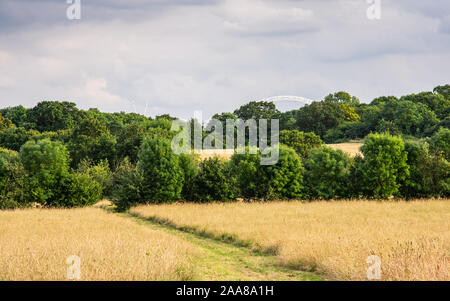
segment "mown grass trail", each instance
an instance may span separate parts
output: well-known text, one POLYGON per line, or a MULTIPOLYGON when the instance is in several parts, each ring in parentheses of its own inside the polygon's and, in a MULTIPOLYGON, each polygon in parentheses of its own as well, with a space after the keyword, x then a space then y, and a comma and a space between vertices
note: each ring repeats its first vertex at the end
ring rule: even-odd
POLYGON ((122 215, 134 220, 138 223, 146 225, 156 230, 161 230, 183 239, 199 247, 200 253, 195 264, 195 269, 196 273, 193 280, 239 281, 254 280, 276 280, 303 281, 322 280, 321 278, 309 273, 285 268, 280 265, 276 256, 253 251, 247 247, 220 241, 211 238, 205 237, 199 234, 180 230, 170 226, 159 223, 153 220, 128 213, 123 213, 122 215))

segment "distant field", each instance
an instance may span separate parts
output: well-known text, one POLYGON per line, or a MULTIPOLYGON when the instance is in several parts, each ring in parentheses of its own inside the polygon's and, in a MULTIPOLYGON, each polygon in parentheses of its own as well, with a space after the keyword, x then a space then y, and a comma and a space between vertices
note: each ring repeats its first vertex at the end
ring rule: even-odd
MULTIPOLYGON (((325 144, 334 149, 339 149, 347 153, 351 156, 356 156, 357 154, 361 154, 360 148, 363 144, 359 142, 346 142, 348 143, 329 144, 325 144)), ((203 149, 200 155, 200 159, 207 159, 216 156, 218 156, 227 160, 231 158, 234 153, 234 149, 203 149)))
POLYGON ((192 227, 199 233, 218 238, 250 243, 253 248, 269 251, 277 254, 281 265, 314 271, 328 279, 351 280, 367 280, 366 273, 368 266, 365 259, 370 255, 378 255, 381 259, 382 280, 450 280, 450 200, 430 200, 428 201, 393 202, 359 201, 319 202, 304 203, 296 201, 288 202, 253 203, 172 204, 139 206, 131 209, 131 213, 144 217, 169 222, 180 227, 192 227))
POLYGON ((359 154, 360 155, 362 155, 360 148, 362 145, 362 143, 356 142, 348 142, 346 143, 330 144, 326 144, 327 146, 336 150, 341 150, 346 153, 353 157, 359 154))
POLYGON ((66 262, 67 257, 74 255, 79 256, 81 260, 81 280, 191 280, 193 267, 191 260, 196 251, 190 243, 161 231, 156 231, 115 214, 94 208, 84 208, 82 209, 33 209, 10 211, 0 211, 0 280, 67 280, 66 271, 69 266, 66 262))

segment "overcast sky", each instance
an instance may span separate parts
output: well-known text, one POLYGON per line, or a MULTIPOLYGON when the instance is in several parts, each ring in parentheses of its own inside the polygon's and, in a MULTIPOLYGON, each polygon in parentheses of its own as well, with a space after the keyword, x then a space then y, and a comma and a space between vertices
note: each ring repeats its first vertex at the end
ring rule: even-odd
POLYGON ((146 115, 152 116, 165 113, 184 118, 193 115, 194 110, 203 110, 205 117, 218 112, 231 111, 249 101, 277 95, 294 95, 320 100, 330 92, 344 90, 367 102, 380 95, 403 95, 409 93, 431 90, 435 85, 450 83, 450 0, 381 0, 381 20, 369 20, 366 12, 370 5, 366 0, 274 0, 204 0, 81 0, 81 20, 70 20, 66 18, 67 0, 0 0, 0 107, 19 105, 30 107, 43 100, 71 100, 84 109, 95 107, 108 112, 122 111, 144 113, 147 104, 146 115))

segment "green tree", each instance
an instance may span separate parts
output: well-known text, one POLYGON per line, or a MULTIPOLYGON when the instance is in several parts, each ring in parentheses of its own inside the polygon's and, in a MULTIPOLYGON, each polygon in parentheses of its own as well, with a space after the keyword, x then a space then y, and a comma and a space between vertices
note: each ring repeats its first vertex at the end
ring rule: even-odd
POLYGON ((312 149, 320 147, 322 143, 320 137, 313 133, 306 133, 295 130, 281 130, 279 136, 279 142, 294 149, 301 158, 305 158, 312 149))
POLYGON ((277 163, 273 165, 261 165, 261 156, 259 152, 250 155, 248 147, 245 154, 233 154, 231 162, 232 170, 235 175, 235 180, 239 189, 241 196, 246 199, 261 199, 265 200, 280 199, 298 199, 304 197, 304 192, 303 179, 304 169, 300 159, 295 150, 287 146, 281 145, 279 151, 279 159, 277 163))
POLYGON ((433 91, 434 93, 442 95, 445 99, 450 100, 450 85, 448 84, 444 85, 441 85, 434 88, 433 91))
POLYGON ((12 121, 12 123, 19 127, 26 127, 31 125, 30 124, 27 116, 28 110, 29 109, 27 109, 20 105, 21 106, 10 107, 2 109, 0 109, 0 114, 12 121))
POLYGON ((402 139, 398 137, 387 134, 370 134, 365 138, 363 146, 361 148, 364 158, 360 163, 361 178, 363 191, 367 197, 380 198, 387 198, 393 195, 398 197, 400 185, 409 174, 409 168, 407 162, 407 153, 402 139))
POLYGON ((443 158, 441 153, 436 153, 430 152, 429 146, 427 142, 405 142, 405 150, 408 152, 407 163, 409 165, 410 173, 403 183, 400 189, 402 196, 409 199, 413 198, 436 197, 446 197, 450 196, 450 164, 447 160, 443 158))
POLYGON ((297 126, 299 130, 306 132, 313 132, 323 138, 328 129, 334 128, 345 121, 358 121, 360 118, 353 108, 346 104, 327 102, 314 102, 299 109, 297 116, 297 126))
POLYGON ((156 203, 171 202, 180 199, 183 185, 183 172, 179 164, 179 157, 172 152, 170 141, 157 136, 144 139, 138 157, 138 170, 143 173, 144 181, 144 192, 143 197, 146 202, 156 203))
POLYGON ((112 193, 112 200, 116 207, 119 212, 126 211, 132 206, 136 205, 144 201, 143 197, 144 193, 144 177, 142 173, 126 158, 120 163, 114 174, 113 186, 112 193))
POLYGON ((17 152, 8 149, 0 148, 0 210, 5 209, 12 209, 26 206, 30 203, 25 193, 27 189, 27 175, 17 152))
POLYGON ((256 120, 265 119, 269 120, 276 116, 280 113, 276 108, 275 104, 273 102, 257 101, 251 101, 251 102, 242 106, 238 109, 234 111, 234 115, 243 120, 254 119, 256 120))
POLYGON ((106 159, 113 167, 116 161, 116 152, 117 140, 108 130, 105 125, 96 119, 89 118, 84 120, 74 128, 70 135, 69 139, 68 148, 70 152, 72 160, 72 167, 76 168, 83 159, 89 160, 96 164, 106 159))
POLYGON ((75 123, 79 121, 78 116, 79 112, 77 108, 75 103, 68 102, 46 101, 42 101, 29 111, 29 115, 30 121, 34 122, 37 130, 42 131, 55 131, 63 129, 67 129, 73 127, 75 123))
POLYGON ((358 98, 354 96, 352 96, 348 93, 344 91, 339 91, 341 92, 335 92, 337 93, 327 95, 324 99, 324 102, 339 103, 341 103, 354 106, 354 105, 358 105, 360 102, 358 98))
POLYGON ((433 136, 429 138, 430 151, 436 154, 440 154, 448 161, 450 161, 450 129, 442 127, 433 135, 433 136))
POLYGON ((194 180, 198 173, 198 159, 197 155, 191 154, 185 154, 181 153, 179 156, 179 165, 183 172, 183 187, 181 193, 182 198, 185 200, 195 200, 194 192, 195 194, 194 180))
POLYGON ((353 160, 346 154, 340 150, 334 150, 323 145, 320 149, 312 150, 305 164, 306 168, 305 181, 308 188, 310 198, 316 199, 336 199, 350 197, 351 195, 351 181, 350 174, 353 162, 353 160))
POLYGON ((439 122, 434 112, 429 109, 424 103, 415 103, 409 100, 402 100, 402 101, 386 103, 381 114, 382 118, 393 123, 403 134, 407 134, 415 136, 421 136, 429 128, 431 128, 439 122))
POLYGON ((430 110, 434 112, 436 116, 440 119, 444 118, 450 114, 450 100, 445 98, 444 95, 439 94, 435 94, 431 92, 420 92, 422 93, 406 95, 400 98, 400 101, 410 101, 414 103, 421 103, 427 106, 430 110))
POLYGON ((193 181, 194 191, 193 197, 190 201, 200 202, 223 201, 229 201, 235 199, 233 184, 231 177, 230 170, 227 163, 217 157, 209 158, 200 162, 199 166, 199 170, 193 181))
POLYGON ((44 205, 60 205, 64 196, 64 188, 69 177, 69 155, 65 147, 59 142, 53 142, 47 139, 37 141, 31 140, 22 146, 20 153, 21 160, 29 176, 29 193, 30 201, 40 203, 44 205))
POLYGON ((10 127, 11 127, 12 123, 9 119, 2 116, 0 112, 0 132, 10 127))
MULTIPOLYGON (((90 161, 86 160, 82 160, 78 166, 77 174, 87 176, 92 181, 98 183, 101 190, 100 192, 102 197, 108 197, 111 191, 112 187, 113 175, 108 164, 107 160, 101 161, 97 164, 94 164, 90 161)), ((83 181, 82 177, 78 177, 83 181)))

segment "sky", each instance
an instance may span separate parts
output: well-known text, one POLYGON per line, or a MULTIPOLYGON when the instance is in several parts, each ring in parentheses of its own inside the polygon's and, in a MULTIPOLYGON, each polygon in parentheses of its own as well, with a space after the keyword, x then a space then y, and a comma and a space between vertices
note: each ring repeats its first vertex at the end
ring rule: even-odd
POLYGON ((398 96, 432 90, 435 86, 450 83, 450 1, 446 0, 266 0, 80 0, 81 14, 79 19, 68 20, 66 13, 70 5, 66 0, 0 0, 0 107, 20 105, 31 107, 43 100, 73 101, 82 109, 95 108, 107 112, 134 112, 151 116, 167 113, 182 118, 193 116, 195 111, 202 111, 206 118, 215 113, 230 112, 250 101, 278 95, 293 95, 321 101, 328 93, 344 90, 366 102, 383 95, 398 96))

